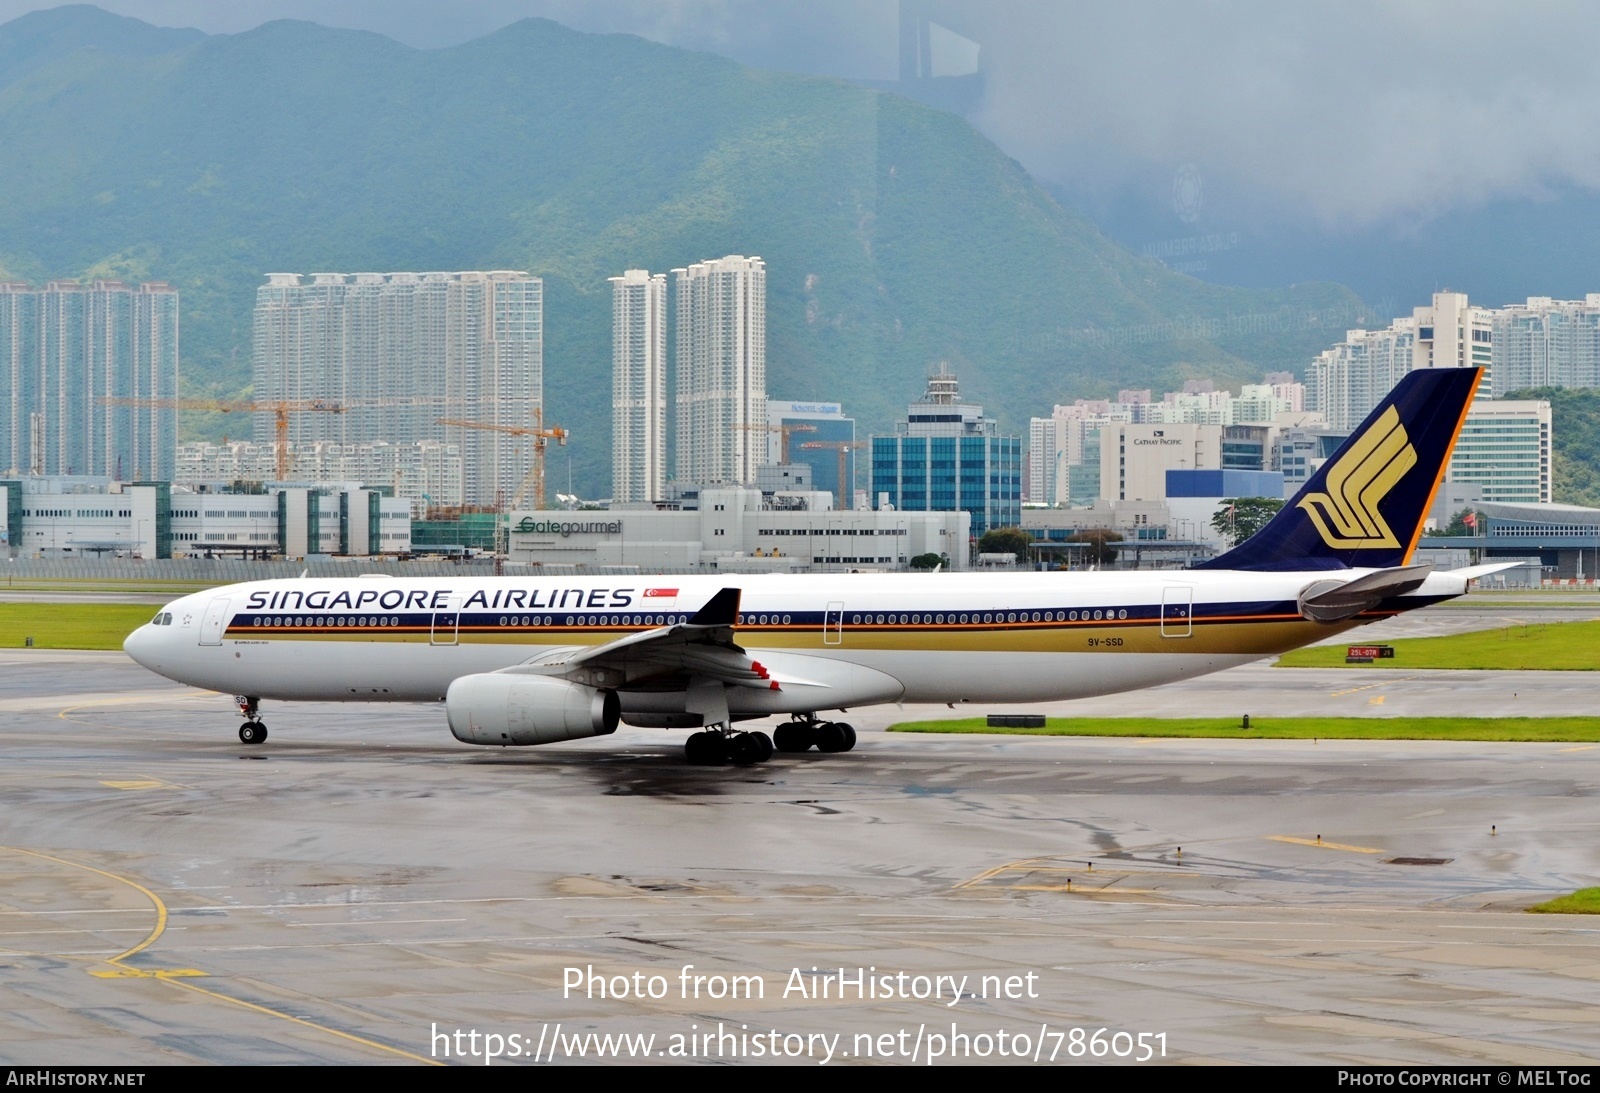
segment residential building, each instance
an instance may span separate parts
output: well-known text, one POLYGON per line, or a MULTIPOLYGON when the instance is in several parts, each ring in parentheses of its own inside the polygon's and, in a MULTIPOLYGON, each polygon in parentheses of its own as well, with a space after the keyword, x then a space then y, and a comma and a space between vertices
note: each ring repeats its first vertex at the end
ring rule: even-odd
POLYGON ((1517 390, 1541 387, 1600 387, 1600 294, 1591 293, 1581 301, 1554 300, 1548 297, 1529 297, 1525 305, 1509 305, 1493 312, 1493 391, 1496 398, 1517 390))
MULTIPOLYGON (((532 428, 543 409, 542 280, 520 270, 420 273, 362 273, 270 274, 258 291, 254 320, 254 395, 257 401, 327 402, 341 411, 293 413, 289 418, 290 444, 437 441, 457 446, 462 456, 464 497, 469 505, 492 505, 512 497, 532 471, 531 445, 513 430, 532 428)), ((272 414, 257 414, 254 440, 268 444, 275 438, 272 414)))
POLYGON ((1051 505, 1091 505, 1098 494, 1099 429, 1103 424, 1131 422, 1148 401, 1148 392, 1123 392, 1123 395, 1145 395, 1143 401, 1076 400, 1072 405, 1055 405, 1051 418, 1035 418, 1030 421, 1028 471, 1031 482, 1028 500, 1051 505))
MULTIPOLYGON (((1057 405, 1050 419, 1036 418, 1031 422, 1028 471, 1030 478, 1028 499, 1050 504, 1091 505, 1100 494, 1100 438, 1104 426, 1122 424, 1242 426, 1280 426, 1290 418, 1304 414, 1305 387, 1286 372, 1268 373, 1261 384, 1244 385, 1238 397, 1226 390, 1217 391, 1212 380, 1187 380, 1182 392, 1168 392, 1157 402, 1149 390, 1121 391, 1117 400, 1078 400, 1072 405, 1057 405)), ((1260 434, 1237 432, 1229 436, 1235 442, 1248 436, 1259 442, 1260 434)), ((1257 469, 1263 464, 1253 461, 1248 467, 1257 469)))
POLYGON ((1056 483, 1061 471, 1059 463, 1063 448, 1058 438, 1058 427, 1054 418, 1032 417, 1029 422, 1028 444, 1026 449, 1022 499, 1024 503, 1050 505, 1055 503, 1056 483))
POLYGON ((1334 429, 1352 431, 1408 371, 1436 367, 1479 367, 1485 370, 1478 396, 1487 397, 1490 391, 1494 324, 1491 310, 1470 306, 1465 293, 1435 292, 1430 305, 1414 308, 1411 317, 1397 319, 1384 331, 1350 330, 1344 341, 1323 352, 1311 363, 1307 373, 1307 408, 1320 411, 1334 429))
POLYGON ((943 365, 929 377, 925 398, 909 406, 906 420, 897 424, 897 435, 872 437, 872 478, 874 495, 895 508, 907 511, 965 511, 971 513, 971 533, 978 537, 991 528, 1017 526, 1021 515, 1022 438, 999 435, 997 422, 984 416, 982 405, 961 402, 957 377, 943 365))
POLYGON ((1321 412, 1331 428, 1348 433, 1354 429, 1414 364, 1416 331, 1414 319, 1398 319, 1384 331, 1350 330, 1343 341, 1320 354, 1308 367, 1306 387, 1310 407, 1321 412))
POLYGON ((1484 378, 1478 389, 1479 397, 1489 397, 1491 387, 1493 325, 1491 310, 1471 306, 1464 293, 1440 292, 1434 294, 1431 305, 1414 309, 1412 318, 1416 333, 1413 345, 1413 368, 1452 367, 1479 367, 1484 369, 1484 378))
POLYGON ((743 484, 753 480, 756 466, 766 460, 766 390, 765 265, 760 258, 732 255, 672 270, 675 278, 676 476, 681 481, 711 484, 743 484))
POLYGON ((666 464, 667 289, 665 275, 635 268, 609 280, 613 288, 613 469, 612 498, 619 502, 652 501, 665 496, 666 464))
POLYGON ((179 363, 179 308, 177 291, 162 281, 133 286, 105 279, 88 285, 59 279, 38 290, 21 283, 0 283, 0 380, 4 380, 5 402, 0 414, 0 469, 16 474, 83 474, 145 478, 171 476, 176 444, 176 406, 179 363))

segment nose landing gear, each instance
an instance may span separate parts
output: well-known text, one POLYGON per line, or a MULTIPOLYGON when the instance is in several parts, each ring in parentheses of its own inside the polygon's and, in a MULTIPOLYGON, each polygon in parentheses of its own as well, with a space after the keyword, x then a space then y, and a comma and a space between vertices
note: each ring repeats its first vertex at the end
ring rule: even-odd
POLYGON ((260 744, 267 739, 268 733, 266 726, 261 722, 259 715, 259 697, 236 695, 234 697, 241 714, 247 719, 239 728, 238 734, 241 742, 248 745, 260 744))

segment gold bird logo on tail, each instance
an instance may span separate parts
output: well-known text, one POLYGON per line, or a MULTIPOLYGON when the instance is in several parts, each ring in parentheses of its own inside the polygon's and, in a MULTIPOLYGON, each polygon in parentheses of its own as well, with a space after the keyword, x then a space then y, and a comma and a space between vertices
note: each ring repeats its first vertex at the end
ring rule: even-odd
POLYGON ((1419 460, 1396 409, 1392 404, 1325 475, 1327 491, 1309 494, 1297 505, 1306 511, 1325 543, 1335 549, 1398 548, 1398 540, 1378 511, 1378 504, 1419 460))

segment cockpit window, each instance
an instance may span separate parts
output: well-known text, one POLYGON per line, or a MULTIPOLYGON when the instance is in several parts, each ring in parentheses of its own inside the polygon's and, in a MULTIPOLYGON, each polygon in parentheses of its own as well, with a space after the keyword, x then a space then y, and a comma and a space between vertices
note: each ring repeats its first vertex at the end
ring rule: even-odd
POLYGON ((168 612, 160 612, 151 621, 151 625, 160 626, 168 626, 172 625, 173 619, 172 613, 168 612))

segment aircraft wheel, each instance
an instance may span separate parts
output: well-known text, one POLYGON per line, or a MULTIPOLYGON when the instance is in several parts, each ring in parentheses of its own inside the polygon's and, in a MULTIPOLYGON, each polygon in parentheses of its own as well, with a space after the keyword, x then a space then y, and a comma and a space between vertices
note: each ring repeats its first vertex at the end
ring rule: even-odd
POLYGON ((685 756, 688 762, 705 765, 719 764, 726 761, 726 750, 719 734, 701 731, 691 735, 685 745, 685 756))
POLYGON ((836 723, 836 727, 842 731, 844 737, 845 743, 841 751, 849 751, 853 749, 856 743, 857 737, 856 731, 852 726, 847 723, 836 723))
POLYGON ((734 763, 741 766, 759 763, 770 757, 772 744, 764 733, 745 732, 737 735, 729 742, 727 750, 728 757, 734 763))
POLYGON ((801 753, 809 750, 814 744, 812 727, 802 722, 792 722, 778 726, 773 735, 776 750, 787 753, 801 753))
POLYGON ((267 737, 268 733, 264 724, 257 722, 245 722, 240 726, 238 735, 241 742, 252 745, 262 743, 267 737))
POLYGON ((851 737, 845 733, 846 726, 836 723, 829 722, 818 725, 815 729, 818 749, 825 753, 843 752, 849 749, 851 737))

